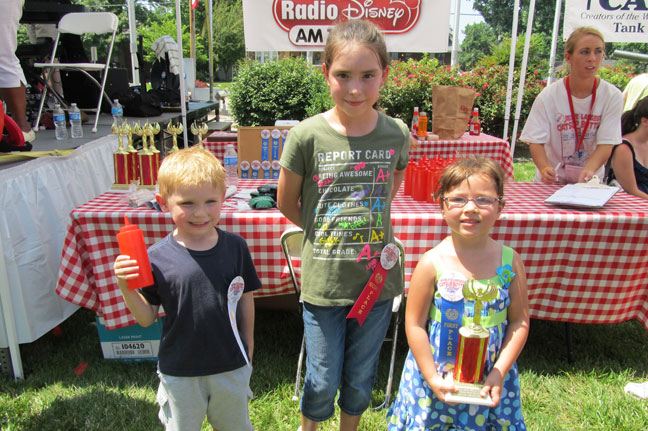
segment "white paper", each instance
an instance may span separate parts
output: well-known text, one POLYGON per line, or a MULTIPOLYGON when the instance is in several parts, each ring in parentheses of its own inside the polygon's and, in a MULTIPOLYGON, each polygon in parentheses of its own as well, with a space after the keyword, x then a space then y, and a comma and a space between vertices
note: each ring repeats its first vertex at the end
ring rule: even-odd
POLYGON ((578 184, 570 184, 566 185, 557 191, 544 201, 545 203, 559 205, 563 205, 592 208, 602 208, 619 189, 618 187, 607 186, 603 185, 592 185, 580 183, 578 184))

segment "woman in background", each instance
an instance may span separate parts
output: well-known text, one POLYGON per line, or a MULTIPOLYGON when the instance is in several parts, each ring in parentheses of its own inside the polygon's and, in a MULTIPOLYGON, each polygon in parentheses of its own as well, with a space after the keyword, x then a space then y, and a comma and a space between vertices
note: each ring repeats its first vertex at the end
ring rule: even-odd
POLYGON ((640 100, 634 108, 624 113, 621 120, 623 137, 622 143, 614 148, 607 165, 606 183, 610 184, 619 185, 628 193, 648 200, 648 152, 648 96, 640 100))
POLYGON ((581 27, 574 30, 565 43, 565 60, 570 66, 570 74, 544 89, 535 100, 519 140, 527 143, 536 166, 535 180, 548 184, 556 182, 570 183, 588 181, 596 174, 599 178, 603 178, 604 171, 603 166, 610 156, 613 146, 621 142, 620 122, 623 104, 623 97, 621 91, 611 84, 597 77, 597 72, 604 56, 605 46, 601 32, 591 27, 581 27))

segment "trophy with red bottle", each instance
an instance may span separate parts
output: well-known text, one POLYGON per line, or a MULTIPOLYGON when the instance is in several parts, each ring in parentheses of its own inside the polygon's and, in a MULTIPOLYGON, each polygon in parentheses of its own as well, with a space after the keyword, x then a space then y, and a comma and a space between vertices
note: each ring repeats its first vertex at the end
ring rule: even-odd
POLYGON ((463 287, 463 294, 465 301, 474 301, 474 317, 470 319, 464 319, 464 325, 459 330, 459 344, 457 350, 454 371, 454 385, 460 391, 446 394, 446 401, 460 403, 492 406, 492 400, 489 394, 484 397, 480 396, 483 386, 485 364, 488 353, 488 347, 490 335, 489 330, 481 326, 483 303, 492 301, 498 294, 498 286, 491 281, 483 282, 475 280, 467 280, 463 287))

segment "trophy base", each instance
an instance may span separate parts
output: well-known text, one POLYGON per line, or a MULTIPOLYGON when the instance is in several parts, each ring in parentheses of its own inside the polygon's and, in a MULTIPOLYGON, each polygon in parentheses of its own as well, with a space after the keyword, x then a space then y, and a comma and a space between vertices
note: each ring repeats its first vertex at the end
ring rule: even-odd
POLYGON ((483 385, 465 383, 454 381, 455 386, 458 390, 458 392, 449 392, 445 394, 445 401, 453 403, 469 404, 482 405, 490 407, 494 404, 489 394, 485 397, 481 397, 480 395, 483 385))

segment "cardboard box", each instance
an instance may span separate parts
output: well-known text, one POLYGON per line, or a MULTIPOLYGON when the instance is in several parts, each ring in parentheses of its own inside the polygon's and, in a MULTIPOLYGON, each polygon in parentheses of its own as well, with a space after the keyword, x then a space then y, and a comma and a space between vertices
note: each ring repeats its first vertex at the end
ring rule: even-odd
POLYGON ((292 126, 257 126, 255 127, 239 127, 237 136, 238 146, 239 174, 239 178, 253 178, 278 179, 279 173, 279 159, 281 155, 286 134, 292 126))
POLYGON ((97 317, 96 322, 102 350, 105 359, 113 359, 127 361, 135 361, 146 360, 157 361, 162 328, 162 318, 158 318, 150 327, 143 327, 137 324, 122 328, 113 330, 107 330, 105 326, 103 317, 97 317))

